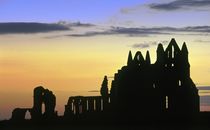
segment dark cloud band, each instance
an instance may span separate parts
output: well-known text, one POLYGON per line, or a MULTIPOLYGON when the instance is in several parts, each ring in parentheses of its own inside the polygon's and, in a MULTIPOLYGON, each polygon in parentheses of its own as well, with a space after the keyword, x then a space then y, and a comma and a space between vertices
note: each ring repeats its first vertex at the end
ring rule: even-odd
POLYGON ((179 28, 171 27, 134 27, 136 28, 129 27, 131 28, 125 27, 107 27, 102 29, 104 30, 98 30, 99 26, 93 24, 73 23, 23 23, 19 22, 21 23, 0 23, 0 34, 23 34, 38 33, 42 33, 56 31, 65 31, 70 30, 67 35, 66 33, 61 36, 82 37, 89 37, 103 35, 116 35, 137 36, 142 36, 144 37, 152 35, 167 35, 183 33, 187 34, 191 33, 204 34, 209 34, 210 32, 210 26, 192 26, 179 28), (78 28, 75 27, 81 27, 90 28, 90 32, 89 30, 88 30, 81 32, 75 33, 74 30, 78 28), (91 29, 95 29, 93 30, 91 31, 91 29))
POLYGON ((53 23, 54 24, 46 23, 29 23, 19 22, 16 22, 12 23, 0 23, 0 34, 14 34, 19 33, 17 34, 24 33, 22 34, 26 33, 24 34, 31 33, 41 33, 55 31, 60 31, 69 30, 70 28, 64 25, 53 23))
POLYGON ((83 33, 73 34, 66 35, 64 36, 81 37, 88 37, 102 35, 119 35, 136 36, 141 36, 158 35, 167 35, 181 33, 190 33, 188 32, 195 33, 210 33, 210 26, 191 26, 187 27, 180 28, 170 27, 160 27, 148 28, 144 27, 134 28, 116 27, 111 27, 111 28, 104 31, 91 31, 83 33))
POLYGON ((152 9, 158 10, 171 11, 181 9, 186 9, 200 7, 207 7, 205 8, 209 10, 210 0, 177 0, 167 3, 161 3, 155 4, 157 3, 149 4, 149 7, 152 9))

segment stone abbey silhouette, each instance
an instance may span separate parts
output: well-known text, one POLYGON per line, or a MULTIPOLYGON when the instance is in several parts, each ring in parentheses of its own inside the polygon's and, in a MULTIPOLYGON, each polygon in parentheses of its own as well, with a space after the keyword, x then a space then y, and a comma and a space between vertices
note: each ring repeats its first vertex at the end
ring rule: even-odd
MULTIPOLYGON (((101 96, 78 96, 70 97, 65 107, 65 111, 62 117, 63 119, 68 120, 78 118, 80 119, 86 117, 90 118, 97 115, 101 119, 106 116, 113 117, 111 116, 128 117, 145 117, 169 115, 194 115, 200 112, 199 107, 200 109, 198 90, 190 77, 190 65, 188 59, 188 52, 186 44, 184 42, 181 49, 178 46, 174 38, 172 39, 166 49, 164 51, 163 45, 159 44, 157 48, 157 59, 155 63, 151 64, 149 51, 147 51, 145 59, 140 51, 136 52, 134 58, 130 50, 128 57, 127 65, 122 67, 114 76, 111 86, 110 93, 108 89, 108 81, 107 76, 105 76, 100 89, 101 96)), ((58 117, 55 110, 56 100, 55 95, 50 91, 41 87, 34 88, 34 104, 33 108, 15 108, 12 114, 12 119, 16 120, 16 119, 20 120, 25 118, 26 110, 31 113, 32 120, 49 119, 53 119, 58 117), (45 103, 45 113, 42 112, 42 103, 45 103)))
POLYGON ((166 113, 175 114, 194 114, 199 112, 199 99, 198 90, 190 77, 190 65, 188 59, 188 52, 185 42, 180 50, 175 40, 176 39, 172 39, 164 52, 163 44, 159 44, 157 50, 157 61, 153 64, 150 63, 150 58, 149 51, 147 51, 145 60, 140 51, 136 52, 136 53, 133 59, 131 51, 128 56, 127 66, 125 66, 115 74, 114 80, 112 82, 110 97, 112 102, 117 105, 115 106, 124 113, 130 113, 142 115, 143 114, 150 115, 166 113), (133 109, 133 105, 135 106, 135 110, 133 109))
POLYGON ((81 113, 94 110, 111 111, 111 110, 124 115, 132 115, 147 116, 160 115, 165 113, 172 114, 177 114, 181 115, 186 114, 190 114, 190 115, 200 112, 199 107, 200 109, 198 90, 190 77, 190 65, 188 59, 188 52, 185 42, 180 50, 175 40, 176 39, 172 39, 164 52, 163 44, 159 44, 157 50, 157 59, 155 63, 151 65, 149 51, 147 51, 145 60, 140 51, 136 52, 134 59, 130 50, 128 57, 127 65, 122 67, 115 75, 111 87, 110 94, 108 93, 107 78, 105 75, 104 80, 101 89, 101 97, 70 97, 67 105, 66 106, 65 114, 81 113))
POLYGON ((17 108, 13 110, 12 115, 12 120, 24 120, 26 115, 27 110, 30 113, 31 117, 31 119, 36 120, 47 119, 51 119, 57 117, 57 112, 55 110, 56 102, 56 98, 54 94, 50 90, 46 89, 45 89, 41 86, 34 88, 34 94, 33 107, 31 108, 17 108), (43 113, 42 109, 42 106, 44 103, 45 109, 43 113))

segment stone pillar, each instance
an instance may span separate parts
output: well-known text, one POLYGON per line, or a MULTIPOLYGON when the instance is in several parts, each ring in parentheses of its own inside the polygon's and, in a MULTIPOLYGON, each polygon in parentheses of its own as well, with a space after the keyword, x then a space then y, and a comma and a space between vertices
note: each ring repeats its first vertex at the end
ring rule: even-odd
POLYGON ((83 97, 81 101, 82 107, 82 113, 86 113, 87 111, 87 99, 83 97))
POLYGON ((95 99, 96 105, 96 111, 99 112, 101 111, 101 98, 100 97, 96 97, 95 99))
POLYGON ((94 110, 94 99, 93 98, 89 98, 88 101, 88 110, 89 112, 93 112, 94 110))

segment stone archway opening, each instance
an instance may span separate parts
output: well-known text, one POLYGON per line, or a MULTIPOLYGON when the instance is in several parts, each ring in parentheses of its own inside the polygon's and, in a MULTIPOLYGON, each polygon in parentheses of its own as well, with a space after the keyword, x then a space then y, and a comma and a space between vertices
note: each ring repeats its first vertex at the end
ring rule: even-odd
POLYGON ((43 102, 42 101, 41 110, 42 116, 45 112, 45 103, 43 102))
POLYGON ((31 114, 28 109, 25 114, 25 118, 26 120, 30 120, 31 118, 31 114))

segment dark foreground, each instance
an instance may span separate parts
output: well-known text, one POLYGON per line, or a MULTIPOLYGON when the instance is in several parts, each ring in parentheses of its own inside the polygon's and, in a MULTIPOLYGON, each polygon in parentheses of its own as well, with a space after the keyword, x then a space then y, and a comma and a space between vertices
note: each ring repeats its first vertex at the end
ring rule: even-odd
POLYGON ((209 130, 210 128, 210 127, 206 126, 128 126, 122 125, 120 126, 67 126, 56 126, 52 127, 46 126, 42 126, 24 127, 12 127, 4 128, 1 130, 209 130))
POLYGON ((55 119, 47 120, 41 120, 37 121, 29 120, 24 120, 20 121, 14 120, 10 120, 0 121, 0 130, 55 130, 89 130, 114 130, 118 129, 123 130, 131 130, 135 129, 146 130, 197 130, 210 130, 210 113, 204 112, 202 112, 197 115, 189 116, 180 116, 175 115, 165 116, 154 116, 140 117, 136 117, 135 115, 131 117, 119 115, 114 115, 116 116, 105 114, 107 115, 99 116, 93 116, 90 118, 89 116, 85 117, 77 117, 69 118, 59 117, 55 119))

